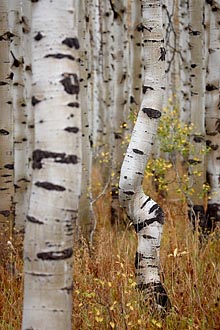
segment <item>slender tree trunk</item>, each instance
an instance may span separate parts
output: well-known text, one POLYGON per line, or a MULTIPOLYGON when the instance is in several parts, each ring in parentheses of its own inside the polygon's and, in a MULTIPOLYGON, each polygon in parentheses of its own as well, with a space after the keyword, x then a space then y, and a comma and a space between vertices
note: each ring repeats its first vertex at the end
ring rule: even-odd
POLYGON ((188 201, 189 207, 189 216, 195 228, 195 221, 198 220, 199 225, 204 228, 205 224, 205 216, 203 196, 203 186, 205 182, 205 165, 204 161, 205 149, 205 65, 204 42, 204 28, 203 23, 204 5, 201 0, 189 0, 190 20, 190 28, 189 32, 190 36, 191 54, 191 73, 190 71, 191 78, 191 123, 193 123, 193 130, 191 136, 191 141, 192 151, 189 157, 189 175, 190 185, 193 189, 193 193, 188 201))
POLYGON ((164 88, 164 72, 165 54, 162 24, 162 3, 158 0, 142 0, 143 20, 142 26, 143 34, 145 75, 143 91, 144 93, 140 110, 124 160, 121 170, 119 195, 121 204, 125 209, 128 216, 132 221, 138 236, 138 245, 135 263, 138 288, 142 289, 147 300, 150 296, 155 306, 159 309, 165 307, 168 303, 168 299, 160 279, 160 264, 159 259, 160 243, 164 218, 164 213, 160 206, 148 196, 143 191, 142 185, 146 164, 149 158, 156 133, 158 122, 162 112, 164 88))
POLYGON ((220 180, 219 182, 220 174, 220 166, 219 162, 220 156, 219 138, 220 134, 220 115, 219 111, 220 99, 220 79, 219 75, 220 69, 220 33, 219 29, 220 13, 220 6, 219 2, 209 2, 207 5, 207 10, 210 16, 210 27, 208 51, 208 59, 206 85, 206 144, 210 147, 210 151, 207 156, 207 179, 210 186, 210 191, 206 216, 207 221, 205 229, 209 231, 217 226, 220 226, 220 180))
POLYGON ((123 66, 124 58, 123 33, 124 28, 123 23, 123 17, 125 10, 123 5, 123 1, 119 1, 113 4, 111 0, 111 4, 113 12, 113 22, 112 37, 113 41, 112 64, 113 69, 114 103, 112 104, 111 117, 111 167, 112 171, 111 176, 111 223, 114 224, 119 222, 119 212, 118 185, 121 165, 123 160, 123 154, 122 143, 124 132, 124 105, 125 107, 124 88, 125 78, 126 78, 123 66))
POLYGON ((141 99, 141 89, 142 81, 141 77, 142 67, 141 39, 141 1, 131 0, 131 18, 130 41, 130 67, 131 65, 130 73, 131 77, 130 100, 130 110, 133 114, 139 111, 141 99))
POLYGON ((88 86, 89 82, 88 75, 88 53, 86 41, 86 19, 87 15, 86 6, 86 1, 83 0, 79 2, 78 13, 78 34, 80 41, 81 46, 79 51, 80 63, 80 94, 82 118, 82 169, 83 173, 82 178, 81 193, 79 211, 79 223, 80 233, 84 238, 87 242, 91 242, 93 234, 95 227, 95 220, 93 212, 92 203, 92 145, 90 140, 91 132, 90 107, 87 96, 88 92, 88 86))
POLYGON ((9 49, 9 45, 10 33, 8 27, 7 0, 0 1, 0 75, 0 149, 0 239, 1 243, 10 238, 10 233, 12 226, 13 215, 12 208, 12 199, 14 187, 13 184, 13 167, 14 169, 13 160, 13 117, 11 103, 11 98, 9 89, 10 83, 9 49))
POLYGON ((21 37, 22 31, 20 11, 20 0, 8 0, 9 30, 11 35, 10 42, 10 57, 11 77, 12 77, 10 90, 11 90, 13 112, 14 116, 14 182, 15 192, 14 196, 15 220, 15 228, 19 230, 24 230, 24 221, 27 210, 27 200, 26 196, 28 179, 27 174, 26 148, 27 143, 26 130, 26 104, 24 101, 24 92, 23 69, 23 62, 21 42, 21 37))
POLYGON ((79 41, 76 34, 76 25, 74 13, 77 2, 69 0, 57 1, 46 0, 32 3, 32 68, 33 72, 32 89, 32 103, 35 113, 35 148, 33 154, 33 170, 32 185, 29 209, 27 219, 24 246, 24 300, 22 329, 56 330, 65 329, 71 330, 73 280, 72 276, 73 250, 73 232, 77 222, 78 204, 80 192, 81 174, 81 114, 79 100, 79 82, 78 55, 79 41))
POLYGON ((31 103, 32 83, 31 49, 31 21, 32 17, 31 6, 31 1, 22 0, 21 5, 21 13, 22 33, 21 37, 22 47, 23 69, 23 83, 24 81, 23 95, 25 103, 25 131, 25 135, 27 139, 26 143, 25 158, 25 164, 26 186, 26 190, 24 191, 24 195, 25 203, 24 201, 25 211, 24 209, 25 215, 22 225, 23 225, 26 218, 28 206, 30 195, 32 170, 32 166, 31 162, 32 158, 32 153, 34 149, 34 114, 33 107, 31 103))
POLYGON ((179 23, 180 39, 179 37, 180 45, 180 54, 179 58, 180 64, 179 66, 180 70, 180 103, 179 101, 180 107, 180 121, 189 124, 190 120, 190 102, 191 98, 190 85, 190 58, 189 35, 189 0, 179 0, 179 23))

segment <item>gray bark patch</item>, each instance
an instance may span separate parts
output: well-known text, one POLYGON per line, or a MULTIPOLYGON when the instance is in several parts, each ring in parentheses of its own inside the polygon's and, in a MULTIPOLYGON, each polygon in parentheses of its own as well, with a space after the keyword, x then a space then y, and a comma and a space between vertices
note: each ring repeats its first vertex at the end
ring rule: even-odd
POLYGON ((78 95, 80 90, 80 86, 78 78, 76 74, 67 73, 63 73, 65 74, 61 75, 65 77, 59 82, 64 86, 64 90, 69 94, 74 94, 78 95))
POLYGON ((37 254, 37 256, 39 259, 51 261, 54 260, 62 260, 67 259, 71 257, 72 257, 73 253, 73 248, 68 248, 61 251, 56 251, 42 252, 37 254))
POLYGON ((72 48, 79 49, 80 47, 79 40, 76 38, 67 38, 63 40, 62 43, 66 45, 70 48, 72 48))
POLYGON ((154 119, 160 118, 161 116, 161 112, 158 110, 150 108, 142 108, 142 111, 146 114, 147 114, 149 118, 154 119))
POLYGON ((32 168, 35 169, 41 169, 42 167, 42 160, 44 159, 53 158, 55 163, 73 164, 77 164, 78 162, 78 157, 75 155, 67 155, 64 153, 58 153, 36 149, 33 153, 33 157, 32 168))
POLYGON ((36 186, 47 190, 60 191, 65 191, 66 189, 65 187, 51 183, 52 182, 46 182, 48 181, 41 182, 37 181, 35 184, 36 186))

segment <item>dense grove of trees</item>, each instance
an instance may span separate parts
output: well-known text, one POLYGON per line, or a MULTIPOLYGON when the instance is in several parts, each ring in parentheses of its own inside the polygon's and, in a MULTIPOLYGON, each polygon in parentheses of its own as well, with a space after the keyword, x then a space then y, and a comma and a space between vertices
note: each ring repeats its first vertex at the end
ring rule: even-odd
MULTIPOLYGON (((2 0, 0 6, 0 97, 1 101, 0 120, 0 232, 2 244, 11 239, 16 232, 25 232, 24 247, 24 306, 23 329, 39 328, 43 318, 47 321, 51 329, 71 328, 73 238, 79 241, 83 236, 89 245, 92 241, 97 221, 92 207, 96 200, 92 193, 92 169, 99 165, 104 184, 102 194, 109 188, 111 192, 111 225, 120 223, 124 217, 121 205, 137 231, 138 243, 136 258, 137 284, 147 297, 151 295, 155 305, 159 309, 167 307, 169 301, 160 279, 159 254, 164 214, 160 206, 143 191, 142 185, 148 160, 162 158, 178 162, 174 155, 161 147, 160 140, 156 138, 158 123, 164 107, 177 108, 179 122, 192 127, 180 143, 182 147, 190 145, 181 164, 187 169, 187 181, 192 193, 186 193, 190 221, 205 234, 216 227, 220 222, 219 85, 220 47, 220 2, 195 0, 122 0, 118 1, 78 0, 40 0, 36 1, 2 0)), ((172 141, 174 150, 181 146, 172 141)))

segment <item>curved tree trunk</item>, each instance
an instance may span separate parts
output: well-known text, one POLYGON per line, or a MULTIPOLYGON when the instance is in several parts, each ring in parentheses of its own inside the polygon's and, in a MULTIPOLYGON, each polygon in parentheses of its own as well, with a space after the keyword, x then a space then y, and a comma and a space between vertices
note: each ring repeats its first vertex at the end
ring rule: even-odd
POLYGON ((50 330, 71 329, 73 280, 72 276, 73 250, 73 232, 77 222, 78 204, 80 192, 81 174, 81 115, 79 99, 78 53, 79 43, 76 33, 73 1, 69 0, 57 1, 46 0, 32 3, 32 68, 33 72, 32 91, 32 103, 35 113, 35 148, 33 154, 33 170, 32 185, 29 209, 27 219, 24 246, 24 300, 22 329, 35 329, 50 330))
POLYGON ((159 310, 168 304, 168 299, 160 279, 160 264, 159 260, 160 244, 164 219, 164 213, 160 206, 148 196, 143 191, 142 185, 146 164, 151 152, 160 116, 162 111, 164 88, 164 68, 165 54, 162 25, 162 3, 158 0, 146 0, 142 1, 143 19, 142 28, 143 32, 144 54, 145 75, 143 91, 144 93, 140 110, 124 160, 121 170, 119 189, 119 193, 121 205, 125 208, 128 216, 132 221, 138 236, 138 246, 135 263, 138 288, 142 289, 146 298, 154 298, 154 304, 159 310))

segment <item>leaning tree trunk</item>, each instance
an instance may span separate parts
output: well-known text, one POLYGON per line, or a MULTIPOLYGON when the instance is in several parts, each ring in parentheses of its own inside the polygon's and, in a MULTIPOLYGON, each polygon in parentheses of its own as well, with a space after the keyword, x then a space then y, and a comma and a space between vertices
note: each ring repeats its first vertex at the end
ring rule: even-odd
POLYGON ((136 268, 137 284, 139 289, 143 290, 146 299, 151 298, 158 310, 168 305, 168 298, 161 282, 160 277, 160 264, 159 260, 160 244, 164 219, 164 213, 160 206, 148 196, 144 192, 142 186, 146 164, 151 152, 160 116, 162 111, 164 88, 164 72, 165 54, 162 24, 162 4, 160 0, 146 0, 142 1, 143 19, 142 28, 143 32, 144 54, 145 75, 143 91, 144 93, 142 103, 127 151, 122 166, 119 186, 120 188, 119 193, 121 205, 125 208, 128 216, 132 221, 138 236, 138 245, 135 264, 136 268))
POLYGON ((204 43, 203 39, 204 33, 203 19, 204 9, 204 3, 200 0, 189 0, 190 26, 189 32, 190 36, 191 58, 191 70, 190 74, 191 82, 191 122, 193 125, 193 129, 191 135, 191 141, 192 150, 189 156, 189 173, 190 187, 193 188, 193 193, 188 200, 189 210, 189 216, 194 228, 197 220, 202 229, 205 224, 205 213, 203 203, 203 186, 205 182, 204 160, 205 150, 205 78, 204 43))
POLYGON ((78 202, 80 193, 81 171, 81 117, 79 101, 79 87, 78 64, 79 60, 77 52, 79 44, 75 29, 74 13, 75 9, 71 0, 55 1, 45 0, 37 2, 32 2, 32 68, 33 72, 32 85, 32 103, 35 113, 35 148, 33 152, 33 170, 32 185, 29 209, 27 219, 24 246, 24 300, 22 329, 56 330, 65 329, 71 330, 73 280, 72 276, 73 254, 73 232, 77 222, 78 202))
POLYGON ((208 205, 206 213, 206 228, 208 231, 220 225, 220 161, 220 149, 219 145, 220 129, 220 115, 219 111, 220 99, 220 79, 219 75, 220 69, 220 33, 219 29, 220 13, 220 4, 209 2, 207 4, 210 17, 210 24, 209 45, 208 50, 209 50, 207 67, 206 90, 206 144, 210 147, 210 151, 207 156, 207 178, 210 185, 210 192, 208 201, 208 205))

